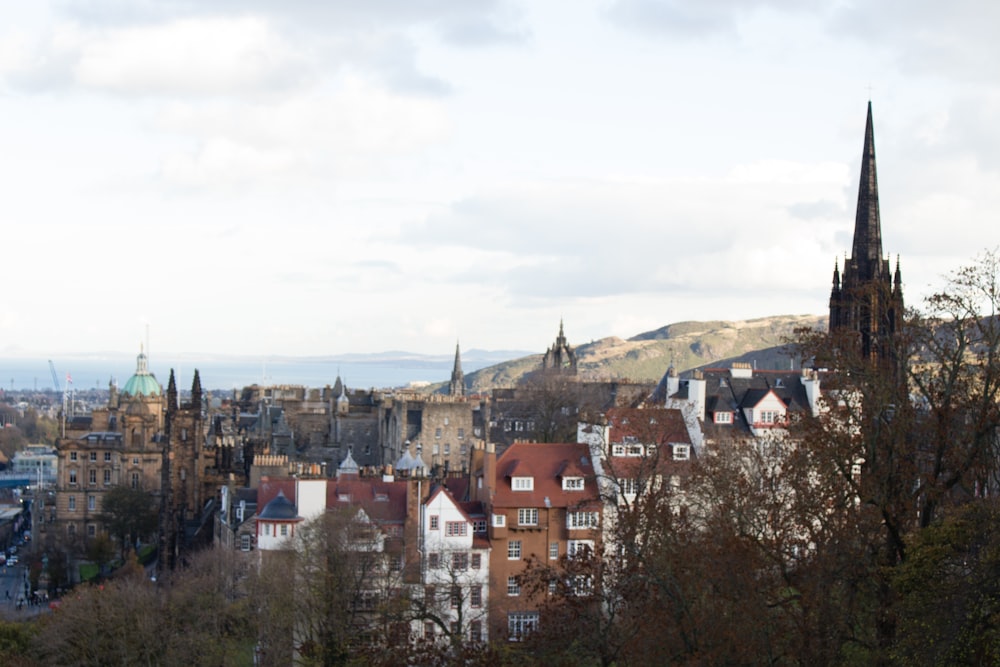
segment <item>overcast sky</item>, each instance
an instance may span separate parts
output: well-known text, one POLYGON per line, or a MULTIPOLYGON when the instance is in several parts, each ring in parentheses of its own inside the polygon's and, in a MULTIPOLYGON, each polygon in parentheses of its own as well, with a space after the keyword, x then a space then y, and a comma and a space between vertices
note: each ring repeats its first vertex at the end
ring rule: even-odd
POLYGON ((670 322, 826 312, 834 260, 850 249, 867 101, 872 99, 885 253, 901 255, 907 302, 914 305, 949 272, 997 244, 1000 182, 1000 2, 914 0, 576 0, 569 2, 482 0, 87 0, 0 0, 0 206, 4 297, 0 317, 0 353, 136 352, 149 327, 153 353, 333 354, 397 349, 436 354, 454 347, 545 351, 563 318, 571 345, 610 335, 628 337, 670 322))

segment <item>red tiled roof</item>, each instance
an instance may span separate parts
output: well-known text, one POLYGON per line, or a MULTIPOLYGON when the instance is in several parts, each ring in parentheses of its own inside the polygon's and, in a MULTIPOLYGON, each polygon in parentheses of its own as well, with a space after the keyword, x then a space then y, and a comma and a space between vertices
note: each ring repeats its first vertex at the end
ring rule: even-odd
POLYGON ((492 504, 498 508, 518 507, 573 507, 598 497, 598 490, 588 445, 577 443, 515 443, 504 452, 497 462, 496 493, 492 504), (564 471, 568 477, 584 477, 585 485, 583 491, 568 491, 562 489, 562 479, 564 471), (514 491, 511 487, 511 477, 533 477, 533 491, 514 491))
POLYGON ((360 506, 371 519, 377 523, 401 523, 405 521, 406 513, 407 481, 386 482, 375 479, 355 479, 345 480, 329 479, 327 486, 327 510, 341 507, 360 506), (343 494, 350 499, 345 501, 340 500, 343 494))

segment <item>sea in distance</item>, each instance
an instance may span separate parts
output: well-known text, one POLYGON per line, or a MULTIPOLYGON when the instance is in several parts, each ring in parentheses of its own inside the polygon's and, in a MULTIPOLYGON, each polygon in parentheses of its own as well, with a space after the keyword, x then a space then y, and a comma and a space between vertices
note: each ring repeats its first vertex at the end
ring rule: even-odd
MULTIPOLYGON (((314 358, 278 357, 261 358, 208 356, 162 357, 150 356, 149 369, 164 387, 173 368, 179 389, 189 388, 196 368, 199 372, 202 385, 206 390, 230 390, 252 385, 300 385, 317 388, 334 384, 338 375, 349 389, 392 388, 449 381, 455 357, 440 357, 400 353, 385 353, 376 355, 350 355, 339 358, 314 358)), ((95 355, 51 358, 61 390, 67 389, 67 378, 71 379, 70 387, 78 389, 106 389, 113 379, 120 388, 136 372, 137 357, 95 355)), ((51 390, 55 386, 48 358, 0 357, 0 388, 13 391, 28 390, 51 390)), ((489 352, 471 351, 462 355, 462 368, 465 373, 528 354, 514 351, 489 352)))

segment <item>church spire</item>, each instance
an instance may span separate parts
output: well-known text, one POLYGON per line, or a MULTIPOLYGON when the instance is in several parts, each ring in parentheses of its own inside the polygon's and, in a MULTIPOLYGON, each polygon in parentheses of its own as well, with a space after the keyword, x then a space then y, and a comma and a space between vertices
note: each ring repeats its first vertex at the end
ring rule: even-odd
POLYGON ((872 107, 870 100, 868 106, 857 205, 855 226, 852 250, 852 260, 856 263, 859 273, 858 278, 864 281, 871 280, 879 276, 882 265, 882 245, 873 126, 872 107))
POLYGON ((460 345, 456 342, 455 358, 450 382, 449 393, 452 396, 465 396, 465 391, 464 374, 461 366, 460 345))

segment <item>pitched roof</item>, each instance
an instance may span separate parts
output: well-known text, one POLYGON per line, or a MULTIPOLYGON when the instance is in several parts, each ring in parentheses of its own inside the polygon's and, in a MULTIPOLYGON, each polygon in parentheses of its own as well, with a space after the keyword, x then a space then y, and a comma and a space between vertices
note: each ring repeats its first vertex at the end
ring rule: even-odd
POLYGON ((578 443, 515 443, 508 448, 497 461, 496 493, 493 500, 494 507, 502 508, 515 507, 572 507, 597 498, 598 491, 593 464, 587 444, 578 443), (584 477, 584 491, 567 491, 562 488, 562 476, 584 477), (514 491, 511 486, 511 477, 533 477, 533 489, 529 491, 514 491))

